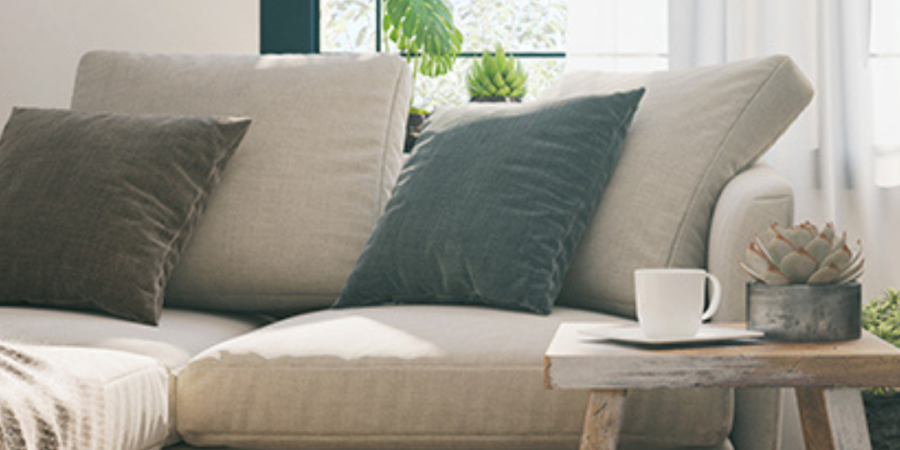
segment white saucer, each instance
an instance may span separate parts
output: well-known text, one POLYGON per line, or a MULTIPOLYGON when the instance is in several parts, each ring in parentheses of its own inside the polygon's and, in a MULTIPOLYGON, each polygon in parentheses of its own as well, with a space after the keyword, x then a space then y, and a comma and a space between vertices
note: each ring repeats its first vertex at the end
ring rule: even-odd
POLYGON ((650 338, 644 335, 638 325, 627 325, 623 326, 599 327, 578 330, 580 334, 590 338, 645 345, 666 345, 710 343, 746 339, 761 338, 764 333, 760 331, 734 328, 718 327, 710 325, 701 325, 697 334, 691 337, 679 338, 650 338))

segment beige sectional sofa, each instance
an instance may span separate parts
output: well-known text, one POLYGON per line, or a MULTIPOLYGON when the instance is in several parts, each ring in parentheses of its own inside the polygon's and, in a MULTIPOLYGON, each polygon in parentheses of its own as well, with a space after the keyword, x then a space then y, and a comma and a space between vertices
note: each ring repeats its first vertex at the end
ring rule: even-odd
MULTIPOLYGON (((108 448, 153 448, 183 440, 180 448, 207 447, 309 449, 575 449, 578 445, 587 393, 543 389, 543 353, 560 322, 633 321, 631 271, 638 267, 706 267, 721 278, 725 294, 716 321, 743 320, 743 278, 735 263, 752 235, 773 221, 791 222, 793 206, 790 185, 758 160, 808 103, 812 89, 790 60, 779 56, 689 71, 623 75, 590 73, 567 75, 545 96, 566 97, 644 87, 648 90, 635 118, 621 159, 598 212, 578 250, 563 292, 549 316, 471 306, 407 305, 330 309, 382 212, 403 163, 402 148, 412 80, 403 60, 387 55, 305 56, 190 56, 94 52, 83 57, 75 84, 73 110, 142 113, 238 115, 253 118, 252 126, 229 166, 168 285, 165 307, 158 327, 143 325, 92 313, 13 306, 0 307, 0 338, 54 346, 76 346, 84 358, 70 358, 122 384, 104 397, 108 448), (109 364, 110 356, 118 353, 127 364, 109 364)), ((777 449, 781 399, 776 391, 688 390, 640 391, 628 397, 621 447, 632 449, 777 449)))

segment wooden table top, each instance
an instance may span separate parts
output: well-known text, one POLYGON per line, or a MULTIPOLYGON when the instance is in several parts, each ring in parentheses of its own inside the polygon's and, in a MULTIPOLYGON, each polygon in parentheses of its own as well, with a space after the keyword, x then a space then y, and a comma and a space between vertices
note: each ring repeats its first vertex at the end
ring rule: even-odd
MULTIPOLYGON (((900 350, 865 331, 859 340, 829 343, 784 343, 759 340, 681 347, 654 347, 623 345, 584 336, 577 330, 605 326, 597 323, 562 323, 545 355, 545 385, 551 389, 637 389, 693 387, 849 387, 900 386, 900 350)), ((744 328, 744 324, 713 325, 744 328)))

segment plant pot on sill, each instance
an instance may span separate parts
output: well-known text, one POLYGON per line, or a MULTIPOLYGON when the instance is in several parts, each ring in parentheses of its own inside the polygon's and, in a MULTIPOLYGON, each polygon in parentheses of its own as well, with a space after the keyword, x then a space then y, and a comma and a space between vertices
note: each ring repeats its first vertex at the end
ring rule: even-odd
POLYGON ((430 114, 410 113, 408 117, 404 147, 404 153, 410 153, 414 147, 424 127, 426 121, 430 114))
POLYGON ((834 285, 809 285, 805 284, 783 285, 769 285, 757 282, 747 282, 747 328, 764 332, 766 339, 777 341, 798 342, 823 342, 844 341, 858 339, 861 333, 860 317, 861 313, 861 285, 856 282, 834 285))

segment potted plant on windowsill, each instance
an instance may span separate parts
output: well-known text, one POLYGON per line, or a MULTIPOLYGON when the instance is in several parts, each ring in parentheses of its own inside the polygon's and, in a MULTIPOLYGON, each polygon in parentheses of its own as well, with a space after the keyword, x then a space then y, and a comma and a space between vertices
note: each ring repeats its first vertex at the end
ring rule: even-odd
POLYGON ((494 52, 484 52, 479 60, 475 60, 468 73, 466 79, 467 88, 472 102, 499 102, 516 103, 521 102, 527 91, 527 82, 528 76, 517 59, 506 55, 501 45, 497 44, 494 52))
POLYGON ((820 342, 859 339, 860 333, 861 285, 855 281, 862 273, 864 260, 861 256, 861 243, 854 252, 847 243, 846 232, 838 236, 832 224, 826 225, 821 231, 813 224, 808 222, 788 228, 774 224, 751 243, 740 267, 755 280, 747 284, 747 317, 749 329, 763 331, 767 339, 786 341, 820 342))
MULTIPOLYGON (((863 397, 872 446, 873 450, 895 450, 900 449, 900 391, 896 387, 863 390, 863 397)), ((878 337, 895 346, 900 348, 900 292, 890 289, 880 297, 873 300, 862 309, 862 327, 878 337)))
MULTIPOLYGON (((396 47, 412 66, 414 87, 418 76, 436 77, 445 74, 451 70, 461 49, 463 36, 454 24, 452 10, 444 0, 385 0, 383 24, 386 40, 394 43, 396 47)), ((415 96, 413 96, 407 128, 407 135, 404 152, 410 152, 429 112, 413 107, 415 96)))

